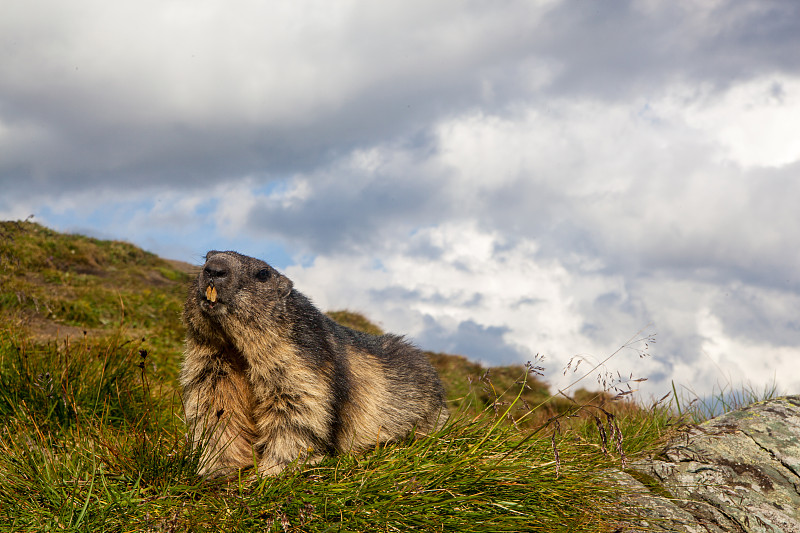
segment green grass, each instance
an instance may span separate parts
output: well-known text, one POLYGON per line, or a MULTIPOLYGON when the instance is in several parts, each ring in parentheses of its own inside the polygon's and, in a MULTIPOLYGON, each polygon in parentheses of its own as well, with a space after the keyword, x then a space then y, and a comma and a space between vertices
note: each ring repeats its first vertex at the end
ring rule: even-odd
POLYGON ((518 407, 522 382, 514 398, 498 398, 501 407, 491 406, 477 414, 465 403, 456 409, 452 422, 434 437, 389 445, 360 456, 342 455, 305 468, 301 465, 275 478, 260 478, 248 473, 234 482, 209 482, 197 477, 197 455, 187 444, 173 381, 152 373, 145 341, 120 337, 40 343, 16 335, 0 329, 0 374, 2 378, 0 455, 0 531, 394 531, 605 531, 626 513, 616 505, 622 490, 607 482, 604 472, 651 449, 669 428, 667 415, 655 423, 652 414, 633 408, 613 414, 602 408, 579 407, 535 428, 517 427, 506 417, 518 407), (603 418, 579 417, 581 409, 593 409, 603 418), (599 432, 620 432, 617 440, 601 439, 599 432))
POLYGON ((38 318, 38 324, 50 323, 90 330, 106 330, 122 323, 130 330, 147 332, 164 345, 179 346, 184 333, 180 321, 185 287, 190 278, 189 274, 177 270, 167 262, 130 244, 116 241, 103 241, 78 235, 65 235, 31 222, 0 222, 0 319, 5 320, 38 318))

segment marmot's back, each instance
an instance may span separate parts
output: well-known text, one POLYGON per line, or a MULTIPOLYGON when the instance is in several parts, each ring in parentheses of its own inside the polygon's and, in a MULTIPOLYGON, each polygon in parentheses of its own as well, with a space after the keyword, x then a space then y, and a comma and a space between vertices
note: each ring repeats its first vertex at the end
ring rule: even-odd
POLYGON ((438 429, 447 419, 444 392, 436 372, 421 351, 394 335, 372 336, 339 325, 317 310, 308 299, 294 289, 291 281, 264 262, 233 252, 209 252, 204 268, 190 287, 183 316, 187 329, 186 352, 181 374, 187 420, 193 429, 195 444, 204 444, 202 473, 223 475, 236 468, 253 466, 254 453, 260 472, 274 475, 295 459, 316 460, 324 453, 365 450, 378 443, 403 438, 412 431, 422 434, 438 429))

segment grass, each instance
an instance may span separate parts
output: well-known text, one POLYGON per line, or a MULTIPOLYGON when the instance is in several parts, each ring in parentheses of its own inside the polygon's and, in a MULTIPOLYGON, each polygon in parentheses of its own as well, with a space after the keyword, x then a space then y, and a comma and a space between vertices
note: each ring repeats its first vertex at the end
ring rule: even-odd
POLYGON ((708 394, 702 396, 691 390, 682 388, 679 393, 673 381, 673 405, 678 416, 692 423, 700 423, 734 410, 779 396, 778 386, 774 383, 765 385, 760 389, 750 385, 736 387, 730 382, 720 384, 708 394))
POLYGON ((306 468, 301 465, 276 478, 260 478, 247 472, 233 482, 207 482, 196 475, 198 458, 185 439, 179 404, 172 382, 152 373, 145 341, 117 336, 42 343, 0 329, 0 375, 2 379, 0 454, 0 530, 7 531, 400 531, 416 529, 435 531, 605 531, 627 513, 617 505, 622 490, 606 482, 604 471, 621 467, 623 458, 640 456, 663 436, 670 417, 656 418, 638 408, 615 414, 604 408, 582 406, 531 429, 508 421, 520 401, 527 374, 523 373, 514 398, 499 395, 493 404, 475 415, 466 398, 450 423, 434 437, 385 446, 360 456, 341 455, 306 468), (593 410, 603 416, 580 416, 580 410, 593 410))
POLYGON ((77 235, 65 235, 31 222, 0 222, 0 321, 35 320, 42 338, 54 333, 56 324, 64 331, 102 333, 123 323, 131 331, 149 333, 153 342, 178 349, 183 336, 180 318, 185 287, 191 276, 158 257, 127 243, 116 241, 104 241, 77 235))
MULTIPOLYGON (((298 465, 275 478, 261 478, 248 472, 232 482, 210 482, 197 476, 198 456, 186 441, 177 381, 183 334, 180 313, 190 268, 181 268, 126 243, 60 234, 31 222, 0 222, 0 480, 0 531, 411 531, 609 531, 636 511, 620 507, 623 489, 608 481, 608 472, 653 452, 675 430, 687 408, 684 401, 642 407, 608 385, 603 393, 579 390, 571 397, 550 394, 536 364, 486 369, 459 356, 426 352, 445 382, 452 418, 443 430, 429 438, 392 444, 359 456, 339 455, 312 466, 298 465)), ((344 325, 374 333, 381 330, 357 312, 336 311, 329 314, 344 325)))

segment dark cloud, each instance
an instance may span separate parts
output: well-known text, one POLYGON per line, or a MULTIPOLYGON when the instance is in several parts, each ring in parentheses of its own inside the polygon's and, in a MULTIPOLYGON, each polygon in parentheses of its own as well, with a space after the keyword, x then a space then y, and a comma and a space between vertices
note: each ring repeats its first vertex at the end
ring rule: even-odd
MULTIPOLYGON (((796 31, 800 8, 792 2, 721 2, 713 10, 662 3, 617 2, 606 4, 563 2, 552 8, 535 8, 524 2, 462 6, 454 18, 453 6, 362 9, 343 15, 343 28, 322 27, 315 43, 298 41, 299 35, 281 37, 293 45, 294 62, 255 41, 236 41, 238 25, 224 18, 201 38, 190 29, 154 25, 154 39, 170 37, 170 52, 159 55, 150 44, 92 41, 99 38, 73 10, 50 10, 50 16, 10 18, 5 45, 10 58, 0 70, 0 121, 13 148, 0 157, 0 176, 8 195, 24 195, 33 186, 59 193, 96 187, 123 189, 163 184, 190 189, 245 175, 283 176, 312 170, 353 149, 409 135, 440 119, 474 108, 501 113, 513 102, 540 101, 580 94, 617 99, 682 78, 689 82, 723 85, 768 71, 799 72, 800 33, 796 31), (51 56, 57 44, 62 55, 51 56)), ((104 12, 110 39, 125 13, 104 12)))
POLYGON ((385 288, 370 290, 369 293, 370 298, 374 301, 380 302, 384 301, 402 305, 402 302, 423 302, 428 304, 441 305, 453 304, 457 302, 458 307, 464 309, 474 308, 480 306, 484 299, 484 295, 478 292, 472 292, 465 290, 456 295, 450 294, 445 295, 440 292, 435 292, 431 294, 424 294, 419 290, 412 290, 406 289, 400 286, 390 286, 385 288))
POLYGON ((755 290, 750 286, 736 283, 721 291, 713 303, 713 312, 720 318, 727 334, 735 339, 745 339, 755 343, 780 346, 800 346, 800 318, 797 311, 800 307, 800 294, 775 290, 767 292, 755 290))
POLYGON ((510 330, 504 327, 484 326, 471 320, 460 322, 455 330, 450 330, 445 328, 431 316, 426 316, 424 330, 413 339, 418 345, 423 346, 428 350, 455 354, 462 354, 474 360, 483 361, 491 365, 508 364, 512 362, 521 363, 531 358, 531 354, 526 350, 510 345, 504 340, 502 336, 510 330))
POLYGON ((266 231, 273 236, 316 253, 331 254, 380 249, 388 239, 402 239, 418 227, 439 222, 454 209, 448 204, 447 183, 440 180, 428 180, 426 176, 410 175, 403 177, 392 175, 363 176, 361 169, 342 167, 325 176, 312 176, 308 181, 308 196, 285 204, 279 200, 265 199, 250 211, 248 225, 255 231, 266 231))
MULTIPOLYGON (((313 42, 298 40, 300 35, 284 36, 296 61, 287 61, 285 51, 244 47, 234 25, 221 24, 201 37, 181 26, 186 35, 169 35, 170 50, 161 56, 154 55, 149 44, 93 43, 94 33, 81 34, 76 13, 51 13, 65 20, 26 18, 11 33, 17 60, 0 69, 0 122, 19 145, 0 159, 0 179, 13 185, 34 178, 62 192, 112 184, 118 188, 154 186, 168 180, 172 186, 190 188, 248 174, 279 175, 311 171, 337 155, 385 139, 412 134, 437 118, 483 103, 482 89, 486 74, 503 80, 507 74, 497 69, 498 63, 512 64, 529 52, 509 35, 527 35, 533 30, 527 18, 513 16, 524 4, 510 4, 489 13, 464 11, 458 16, 467 23, 463 34, 452 23, 452 13, 437 8, 426 18, 406 21, 417 26, 413 36, 381 10, 343 14, 344 26, 329 34, 321 30, 313 42), (200 63, 192 50, 180 51, 192 43, 217 52, 200 63), (56 41, 63 50, 60 63, 48 54, 56 41), (455 32, 450 46, 438 46, 444 32, 455 32), (501 25, 512 21, 514 30, 499 32, 501 25), (233 44, 236 60, 223 54, 233 44), (26 34, 37 34, 42 41, 31 41, 26 34), (193 79, 206 82, 192 89, 193 79), (95 55, 85 51, 98 44, 95 55), (152 60, 149 70, 141 65, 152 60), (44 24, 54 29, 40 31, 44 24)), ((157 27, 152 39, 166 38, 170 28, 157 27)), ((122 12, 109 18, 110 26, 121 23, 122 12)), ((418 9, 411 5, 399 14, 408 15, 418 9)))
POLYGON ((738 81, 762 74, 778 71, 800 73, 800 59, 794 51, 800 48, 800 34, 795 30, 800 14, 800 5, 779 0, 759 2, 726 1, 703 5, 674 2, 637 2, 632 0, 601 4, 562 2, 549 14, 539 32, 536 49, 554 60, 561 67, 559 76, 549 89, 555 94, 583 94, 614 99, 651 90, 669 83, 682 81, 696 85, 707 83, 722 89, 738 81))

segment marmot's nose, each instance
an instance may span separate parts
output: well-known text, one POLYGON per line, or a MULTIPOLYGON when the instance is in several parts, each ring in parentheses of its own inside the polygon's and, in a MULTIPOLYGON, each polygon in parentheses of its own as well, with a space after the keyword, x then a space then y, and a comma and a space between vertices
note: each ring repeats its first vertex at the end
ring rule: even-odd
POLYGON ((229 260, 226 256, 219 254, 221 255, 215 255, 206 262, 203 269, 203 273, 206 278, 215 282, 223 281, 229 274, 231 270, 231 265, 229 260))
POLYGON ((221 278, 227 276, 227 270, 214 268, 215 267, 205 266, 204 270, 207 276, 211 278, 221 278))

